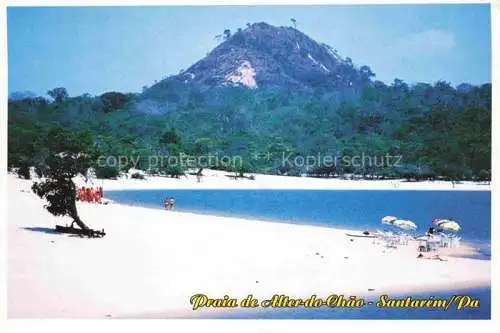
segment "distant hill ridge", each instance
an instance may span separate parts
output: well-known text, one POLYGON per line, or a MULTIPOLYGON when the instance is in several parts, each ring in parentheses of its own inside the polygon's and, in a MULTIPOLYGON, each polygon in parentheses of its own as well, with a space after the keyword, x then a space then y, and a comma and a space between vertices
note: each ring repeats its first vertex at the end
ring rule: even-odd
POLYGON ((347 89, 359 92, 362 88, 374 75, 368 66, 355 67, 349 57, 341 58, 335 49, 325 44, 320 44, 305 34, 291 27, 277 27, 261 22, 250 25, 245 29, 240 29, 232 35, 227 34, 225 40, 215 48, 205 57, 181 73, 162 80, 150 88, 150 92, 159 92, 172 81, 176 81, 196 86, 214 87, 223 86, 241 86, 251 89, 266 88, 286 88, 295 90, 308 91, 320 88, 331 89, 347 89))

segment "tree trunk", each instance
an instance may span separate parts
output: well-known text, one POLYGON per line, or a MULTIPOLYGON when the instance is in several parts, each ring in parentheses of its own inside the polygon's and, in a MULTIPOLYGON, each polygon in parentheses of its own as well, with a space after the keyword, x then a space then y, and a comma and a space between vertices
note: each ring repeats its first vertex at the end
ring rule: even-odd
POLYGON ((73 219, 72 226, 74 222, 75 223, 83 230, 90 230, 90 229, 79 217, 76 206, 76 187, 73 181, 71 180, 70 179, 71 185, 70 183, 71 194, 70 198, 71 202, 70 203, 69 216, 73 219))
POLYGON ((73 219, 73 223, 71 224, 75 223, 83 230, 90 230, 90 228, 81 220, 77 214, 71 216, 73 219))

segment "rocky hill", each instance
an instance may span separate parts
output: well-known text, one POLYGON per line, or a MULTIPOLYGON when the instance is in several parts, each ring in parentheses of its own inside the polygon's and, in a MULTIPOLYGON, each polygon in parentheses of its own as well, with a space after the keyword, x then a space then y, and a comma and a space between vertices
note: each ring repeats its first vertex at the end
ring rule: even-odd
POLYGON ((205 57, 178 75, 172 76, 157 83, 149 89, 150 93, 158 93, 172 82, 181 82, 189 85, 205 87, 234 86, 242 86, 250 89, 269 88, 287 88, 292 90, 339 89, 345 89, 359 91, 374 75, 368 66, 355 67, 351 59, 341 57, 336 50, 325 44, 318 43, 303 33, 291 27, 276 27, 262 22, 250 25, 245 29, 240 29, 232 35, 228 30, 224 36, 224 41, 214 49, 205 57))

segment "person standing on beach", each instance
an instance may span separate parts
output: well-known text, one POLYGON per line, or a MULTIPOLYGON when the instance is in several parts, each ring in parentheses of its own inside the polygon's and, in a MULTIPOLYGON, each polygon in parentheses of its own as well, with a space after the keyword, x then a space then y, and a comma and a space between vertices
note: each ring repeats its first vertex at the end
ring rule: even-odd
POLYGON ((90 188, 86 188, 85 195, 85 201, 90 202, 92 202, 92 189, 90 188))
POLYGON ((94 201, 97 203, 101 204, 101 193, 99 189, 96 189, 94 192, 94 201))
POLYGON ((170 197, 164 200, 164 206, 166 210, 173 210, 175 205, 175 201, 173 197, 170 197))
POLYGON ((85 200, 85 187, 81 187, 80 189, 79 187, 78 194, 78 198, 80 202, 84 202, 85 200))

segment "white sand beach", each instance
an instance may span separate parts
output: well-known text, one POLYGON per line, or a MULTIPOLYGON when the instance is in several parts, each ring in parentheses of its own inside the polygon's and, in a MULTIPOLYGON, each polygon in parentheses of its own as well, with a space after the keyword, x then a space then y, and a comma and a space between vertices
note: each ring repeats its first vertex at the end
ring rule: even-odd
MULTIPOLYGON (((232 174, 223 171, 204 169, 199 183, 195 175, 184 176, 179 179, 159 176, 146 176, 145 180, 132 179, 123 177, 118 180, 92 180, 96 186, 104 186, 107 190, 162 189, 166 188, 173 189, 293 189, 358 190, 443 190, 447 191, 456 190, 460 191, 468 190, 491 191, 490 183, 466 181, 452 184, 451 182, 438 180, 434 181, 406 181, 401 179, 391 180, 346 180, 335 178, 323 178, 301 177, 284 176, 257 174, 248 174, 248 176, 253 175, 256 179, 241 178, 235 179, 232 174)), ((74 182, 82 186, 86 186, 83 177, 77 177, 74 182)))
MULTIPOLYGON (((57 224, 71 223, 70 219, 51 216, 43 207, 44 202, 30 191, 31 182, 8 175, 8 317, 13 318, 157 318, 203 316, 207 311, 193 311, 189 302, 191 295, 202 293, 214 298, 230 297, 241 298, 251 294, 258 299, 268 299, 275 294, 306 298, 314 294, 324 298, 333 293, 358 296, 388 293, 408 293, 491 286, 490 261, 450 256, 444 256, 447 261, 418 259, 415 244, 388 250, 369 239, 347 237, 345 230, 165 211, 116 204, 102 205, 78 202, 79 216, 93 229, 105 229, 107 235, 100 239, 79 238, 49 232, 57 224)), ((105 189, 153 188, 160 184, 152 181, 121 180, 117 181, 105 181, 105 189)), ((249 180, 220 180, 219 188, 229 183, 266 185, 265 176, 258 176, 254 183, 249 180)), ((190 186, 210 187, 216 183, 207 177, 200 185, 195 179, 190 186)), ((177 180, 162 179, 161 186, 174 188, 177 180)), ((315 180, 296 179, 294 184, 313 184, 315 180)), ((284 178, 280 185, 293 187, 284 178)), ((207 312, 213 313, 227 310, 218 309, 207 312)))

